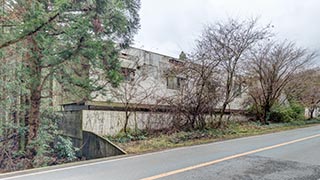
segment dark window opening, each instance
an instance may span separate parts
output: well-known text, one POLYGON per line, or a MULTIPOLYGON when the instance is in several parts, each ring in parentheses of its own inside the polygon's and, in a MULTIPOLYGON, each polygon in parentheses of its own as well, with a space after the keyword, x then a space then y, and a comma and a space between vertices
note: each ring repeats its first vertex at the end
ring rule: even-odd
POLYGON ((184 85, 185 79, 185 78, 178 77, 174 76, 170 76, 166 77, 167 84, 167 88, 170 89, 178 90, 179 89, 184 85))
POLYGON ((127 68, 121 68, 121 74, 122 74, 125 81, 134 81, 135 73, 135 69, 127 68))

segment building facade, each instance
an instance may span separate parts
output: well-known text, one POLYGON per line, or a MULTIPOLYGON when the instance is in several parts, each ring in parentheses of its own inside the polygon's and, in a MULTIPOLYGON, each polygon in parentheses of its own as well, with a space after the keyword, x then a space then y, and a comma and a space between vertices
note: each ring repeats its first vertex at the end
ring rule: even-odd
MULTIPOLYGON (((161 100, 177 95, 185 82, 185 77, 175 74, 167 73, 176 66, 182 65, 184 60, 136 48, 130 48, 122 51, 120 55, 121 68, 121 72, 123 76, 123 80, 118 87, 114 87, 108 83, 105 94, 97 93, 93 95, 94 99, 85 102, 69 103, 63 105, 66 111, 74 112, 77 116, 81 117, 83 130, 94 132, 100 135, 112 134, 116 134, 123 128, 126 117, 129 113, 128 121, 130 129, 138 128, 139 129, 159 129, 171 127, 173 118, 170 114, 170 105, 161 100)), ((245 96, 239 96, 228 107, 227 113, 242 111, 242 106, 245 96)), ((234 115, 239 120, 243 120, 244 116, 234 115)))

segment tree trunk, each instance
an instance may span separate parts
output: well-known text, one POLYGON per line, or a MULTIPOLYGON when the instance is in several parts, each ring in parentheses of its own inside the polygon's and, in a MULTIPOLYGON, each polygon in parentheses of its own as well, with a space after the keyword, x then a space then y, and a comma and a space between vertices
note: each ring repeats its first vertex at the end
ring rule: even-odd
POLYGON ((227 107, 227 103, 223 103, 223 105, 221 109, 219 118, 217 126, 217 128, 222 128, 223 124, 223 117, 225 113, 227 107))
POLYGON ((314 117, 313 116, 315 109, 314 108, 310 108, 309 111, 310 117, 308 118, 313 119, 314 117))
POLYGON ((125 121, 123 130, 126 135, 127 133, 127 129, 129 118, 129 113, 127 108, 125 111, 125 121))
MULTIPOLYGON (((28 62, 27 68, 30 74, 29 73, 30 83, 29 85, 30 95, 29 118, 28 119, 29 130, 28 134, 27 145, 28 145, 38 138, 38 133, 40 125, 40 116, 41 98, 42 86, 41 88, 42 76, 41 57, 41 53, 37 45, 37 43, 32 36, 28 38, 28 42, 32 53, 32 55, 28 60, 27 64, 28 62)), ((36 153, 37 147, 33 146, 28 148, 29 150, 29 155, 33 157, 36 153)))
POLYGON ((263 109, 264 109, 263 113, 262 124, 267 125, 268 123, 269 117, 268 117, 271 110, 271 108, 269 104, 266 104, 263 109))
POLYGON ((135 110, 134 113, 134 117, 135 129, 135 133, 139 132, 138 131, 138 128, 137 115, 135 110))
POLYGON ((38 137, 38 131, 40 124, 40 112, 41 98, 41 94, 39 91, 32 89, 31 90, 31 96, 30 101, 31 105, 30 110, 29 129, 28 141, 30 142, 34 140, 38 137))
MULTIPOLYGON (((40 124, 40 113, 41 101, 41 97, 40 84, 41 76, 37 76, 39 77, 39 79, 35 77, 33 85, 31 89, 30 90, 30 99, 29 114, 28 122, 29 128, 27 140, 27 154, 31 160, 37 153, 37 149, 38 149, 37 145, 34 145, 30 146, 36 139, 37 141, 40 124)), ((41 75, 41 70, 40 73, 41 75)))
POLYGON ((200 130, 203 130, 206 126, 206 120, 204 116, 202 115, 198 115, 199 127, 200 130))

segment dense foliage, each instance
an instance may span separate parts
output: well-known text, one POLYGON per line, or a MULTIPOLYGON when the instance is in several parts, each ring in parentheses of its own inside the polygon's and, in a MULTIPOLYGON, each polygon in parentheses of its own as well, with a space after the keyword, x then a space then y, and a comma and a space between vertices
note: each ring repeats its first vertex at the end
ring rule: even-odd
MULTIPOLYGON (((93 1, 77 0, 53 0, 45 1, 7 0, 1 2, 1 23, 0 44, 1 78, 0 88, 2 88, 0 96, 2 108, 0 112, 1 131, 0 136, 7 140, 10 136, 11 145, 16 147, 12 153, 19 152, 21 161, 24 157, 29 164, 24 167, 34 167, 41 166, 47 162, 46 157, 51 157, 57 153, 50 154, 47 150, 53 147, 60 152, 59 158, 68 158, 73 157, 73 153, 69 153, 70 148, 60 149, 70 143, 63 138, 59 138, 57 133, 48 133, 55 130, 55 122, 47 124, 43 114, 49 107, 54 105, 56 96, 69 97, 63 100, 87 100, 92 98, 92 92, 102 91, 107 83, 118 84, 121 79, 119 72, 118 52, 130 43, 139 26, 139 20, 138 11, 140 7, 140 0, 97 0, 93 1), (59 142, 54 146, 50 143, 55 141, 59 142)), ((13 154, 0 158, 2 166, 12 161, 13 154)), ((9 141, 3 141, 1 145, 9 141)), ((5 166, 10 170, 10 166, 5 166)), ((54 117, 51 121, 56 120, 54 117)))
POLYGON ((302 121, 306 118, 304 118, 304 113, 305 109, 303 106, 296 102, 291 102, 287 105, 285 105, 275 104, 272 108, 270 114, 269 120, 275 122, 284 122, 286 123, 296 121, 302 121))

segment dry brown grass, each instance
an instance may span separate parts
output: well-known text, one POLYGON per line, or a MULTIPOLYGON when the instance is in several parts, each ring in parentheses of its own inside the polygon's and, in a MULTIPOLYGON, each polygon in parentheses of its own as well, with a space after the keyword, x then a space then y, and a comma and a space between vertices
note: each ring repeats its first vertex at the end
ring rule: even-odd
POLYGON ((186 132, 179 132, 170 134, 166 134, 150 135, 146 136, 140 140, 132 140, 117 142, 118 137, 113 139, 117 145, 124 149, 127 153, 132 154, 139 154, 148 152, 152 152, 162 150, 179 147, 196 145, 237 138, 258 135, 277 132, 282 131, 306 127, 320 124, 320 121, 316 121, 309 124, 308 123, 298 124, 273 124, 265 126, 262 126, 255 123, 243 123, 241 124, 237 123, 229 124, 228 128, 224 129, 225 130, 208 129, 200 131, 186 132))

